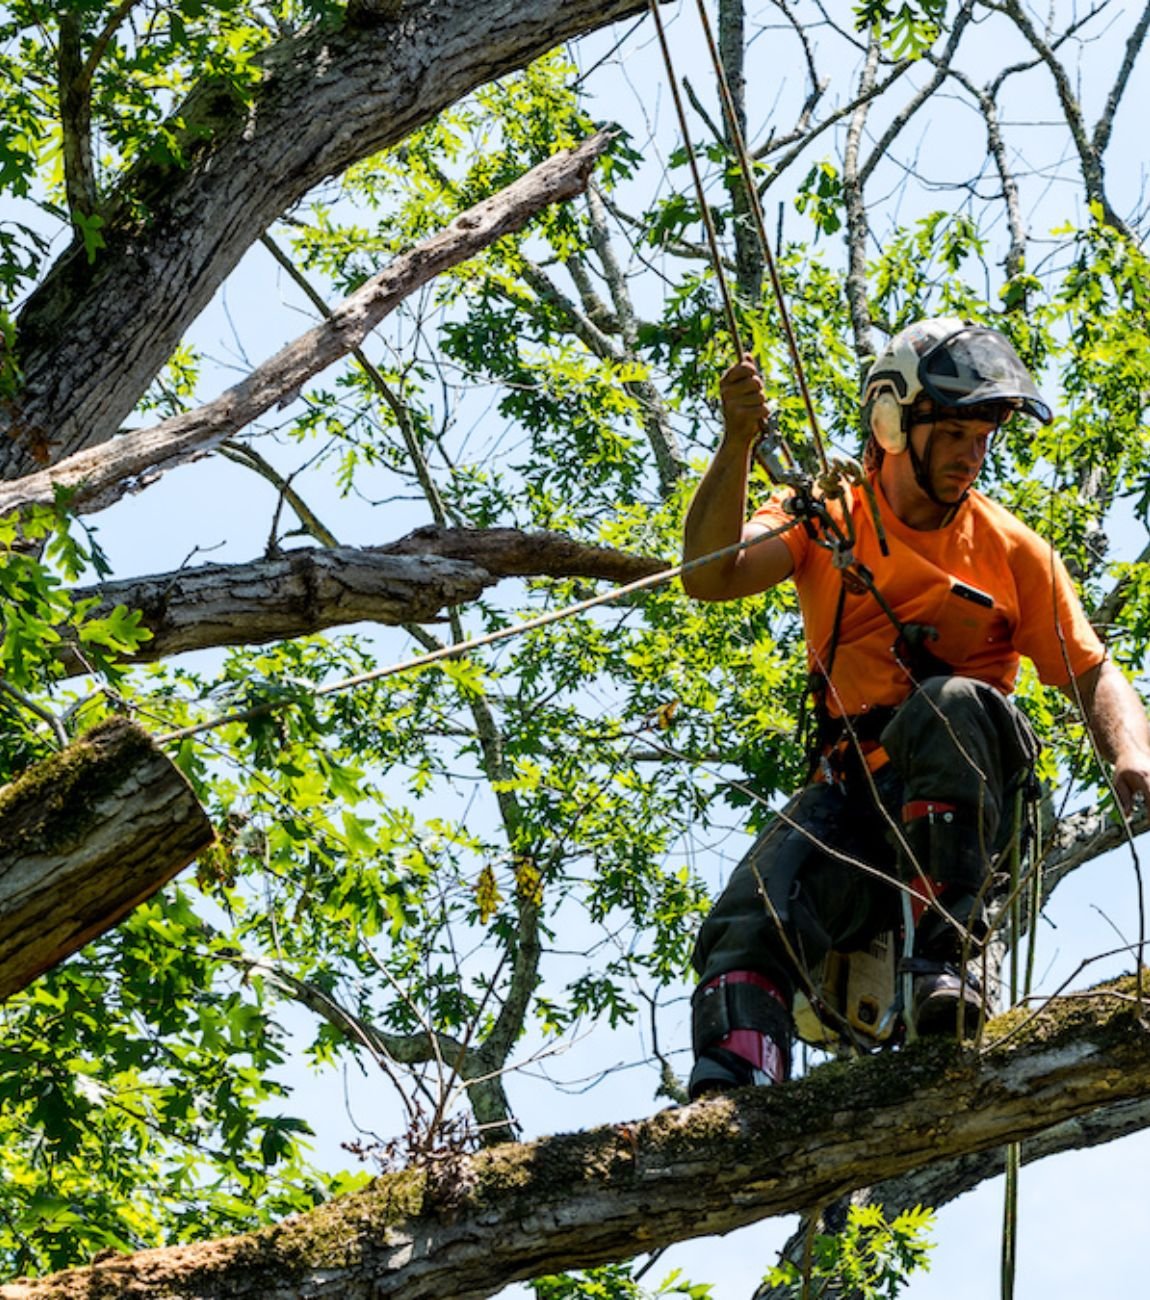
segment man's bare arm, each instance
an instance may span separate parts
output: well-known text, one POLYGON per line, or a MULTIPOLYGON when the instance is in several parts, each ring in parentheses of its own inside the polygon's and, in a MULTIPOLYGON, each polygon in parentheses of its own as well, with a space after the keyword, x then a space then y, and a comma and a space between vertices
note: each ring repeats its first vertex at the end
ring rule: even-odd
MULTIPOLYGON (((687 563, 768 531, 754 522, 746 523, 748 479, 754 447, 769 412, 761 379, 749 355, 726 372, 720 384, 724 419, 724 437, 694 495, 685 520, 683 558, 687 563)), ((789 549, 781 538, 770 538, 744 551, 730 554, 683 575, 684 588, 693 598, 710 601, 727 600, 754 594, 780 582, 792 572, 793 564, 789 549)))
MULTIPOLYGON (((1130 814, 1135 798, 1140 793, 1150 808, 1150 727, 1145 708, 1137 693, 1113 662, 1105 659, 1102 664, 1079 677, 1076 683, 1091 731, 1104 758, 1112 764, 1114 783, 1123 812, 1130 814)), ((1074 687, 1065 690, 1072 699, 1075 695, 1074 687)))

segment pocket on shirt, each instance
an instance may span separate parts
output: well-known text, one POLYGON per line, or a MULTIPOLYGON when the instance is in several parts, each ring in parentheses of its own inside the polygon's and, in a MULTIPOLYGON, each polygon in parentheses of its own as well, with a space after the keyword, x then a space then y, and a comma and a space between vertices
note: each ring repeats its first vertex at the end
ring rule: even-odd
POLYGON ((952 577, 950 588, 938 603, 934 624, 939 634, 938 640, 931 645, 932 652, 956 669, 961 667, 965 662, 994 643, 1005 639, 1008 626, 1004 612, 1000 610, 992 595, 952 577))

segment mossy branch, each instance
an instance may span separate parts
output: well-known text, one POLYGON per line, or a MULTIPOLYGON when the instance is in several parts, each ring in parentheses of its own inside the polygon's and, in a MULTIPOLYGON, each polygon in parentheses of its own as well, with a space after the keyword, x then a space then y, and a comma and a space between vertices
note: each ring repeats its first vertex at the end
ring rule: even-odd
POLYGON ((121 718, 97 726, 66 749, 37 765, 0 791, 0 999, 8 997, 112 925, 156 891, 213 841, 213 829, 185 778, 142 730, 121 718))
POLYGON ((1137 1013, 1132 978, 1050 1003, 1021 1029, 1011 1016, 991 1023, 983 1053, 963 1052, 950 1043, 926 1043, 852 1064, 833 1063, 778 1089, 751 1089, 624 1124, 451 1158, 449 1171, 412 1169, 381 1178, 370 1188, 253 1235, 111 1259, 89 1268, 0 1287, 0 1300, 56 1300, 84 1296, 280 1298, 338 1293, 345 1300, 392 1296, 470 1300, 492 1294, 512 1281, 572 1267, 623 1259, 684 1239, 727 1231, 767 1217, 807 1210, 845 1192, 934 1162, 1028 1138, 1055 1124, 1150 1093, 1150 1032, 1137 1013))

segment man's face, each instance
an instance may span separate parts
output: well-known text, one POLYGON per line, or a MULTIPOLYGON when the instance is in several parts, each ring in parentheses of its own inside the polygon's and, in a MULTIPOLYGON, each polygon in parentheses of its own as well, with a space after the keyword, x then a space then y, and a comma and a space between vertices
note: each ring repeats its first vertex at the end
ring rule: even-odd
POLYGON ((958 503, 976 480, 986 455, 989 439, 997 427, 998 421, 980 416, 962 418, 948 412, 937 415, 930 413, 916 414, 909 436, 912 445, 926 471, 935 494, 940 501, 958 503))

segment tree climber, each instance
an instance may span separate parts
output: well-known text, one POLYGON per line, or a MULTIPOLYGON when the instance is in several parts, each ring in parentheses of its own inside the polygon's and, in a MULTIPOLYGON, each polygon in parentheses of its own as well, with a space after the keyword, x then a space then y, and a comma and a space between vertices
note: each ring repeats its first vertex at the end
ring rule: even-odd
POLYGON ((898 926, 901 893, 889 883, 893 874, 915 895, 909 1022, 917 1034, 953 1033, 978 1023, 984 1000, 969 958, 986 934, 985 895, 996 858, 1012 835, 1013 794, 1031 781, 1038 746, 1023 714, 1009 701, 1021 654, 1032 660, 1040 678, 1080 703, 1127 814, 1138 796, 1150 799, 1150 728, 1143 705, 1092 630, 1059 556, 1022 522, 973 488, 995 430, 1014 412, 1049 423, 1053 415, 1008 340, 998 331, 946 318, 921 321, 896 335, 868 371, 862 399, 867 480, 842 496, 837 516, 851 547, 827 545, 822 529, 784 491, 745 521, 750 458, 770 416, 761 379, 748 355, 720 381, 725 435, 688 508, 683 555, 687 562, 727 548, 728 554, 683 575, 688 594, 706 601, 740 599, 793 577, 804 622, 816 719, 811 780, 762 834, 736 869, 700 931, 693 959, 700 981, 694 997, 692 1097, 745 1084, 780 1082, 789 1071, 793 997, 828 950, 855 952, 898 926), (735 553, 734 543, 763 539, 735 553))

